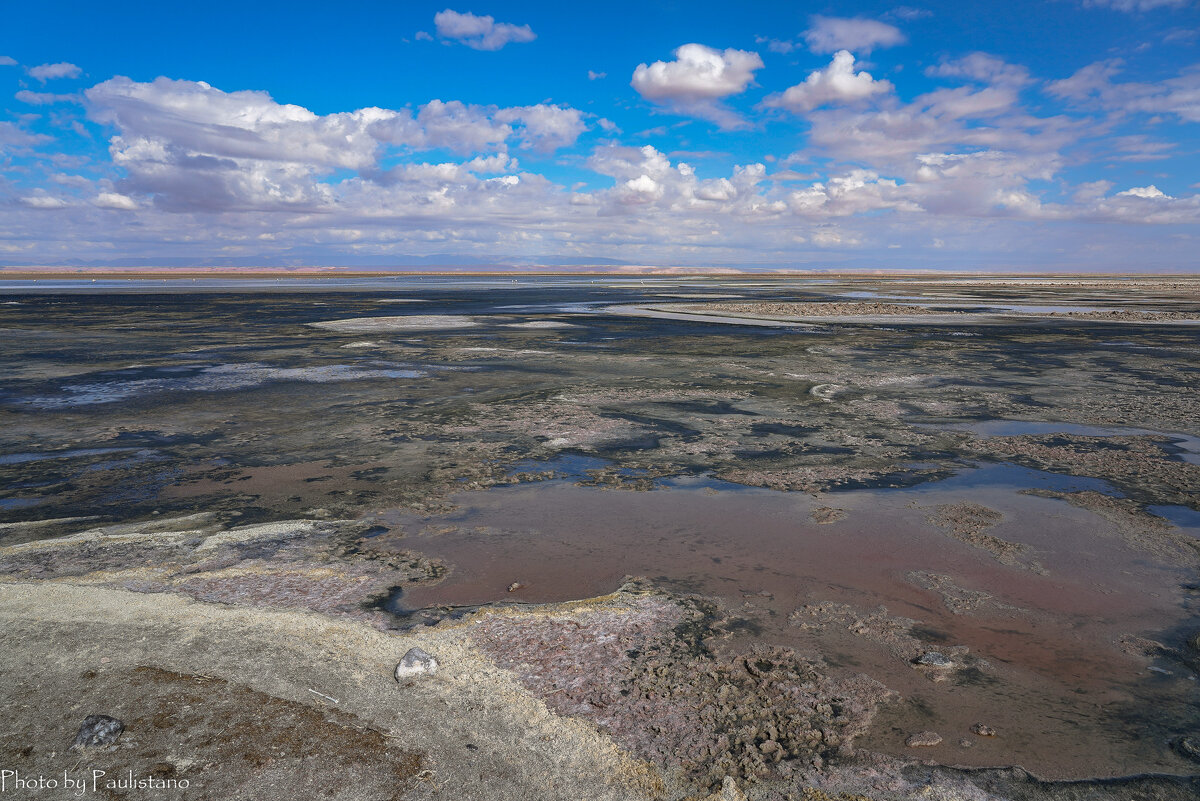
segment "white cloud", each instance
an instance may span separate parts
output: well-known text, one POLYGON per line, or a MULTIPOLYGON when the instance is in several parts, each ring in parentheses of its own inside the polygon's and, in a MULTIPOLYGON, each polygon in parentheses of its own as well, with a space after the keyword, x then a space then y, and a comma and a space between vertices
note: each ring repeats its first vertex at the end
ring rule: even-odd
POLYGON ((435 15, 434 20, 438 36, 458 41, 473 49, 488 51, 498 50, 512 42, 521 43, 533 41, 537 37, 528 25, 516 25, 508 23, 496 23, 492 16, 478 16, 469 12, 461 13, 446 8, 435 15))
POLYGON ((798 114, 810 111, 823 105, 856 103, 880 94, 890 93, 893 87, 887 80, 876 80, 867 72, 854 72, 855 58, 848 50, 840 50, 834 56, 829 66, 811 73, 804 82, 789 88, 781 94, 769 96, 764 102, 765 106, 784 108, 798 114))
MULTIPOLYGON (((543 103, 505 108, 445 100, 395 110, 372 108, 323 115, 277 102, 264 92, 228 92, 190 81, 106 81, 84 94, 90 118, 110 127, 110 159, 68 161, 33 149, 52 139, 21 127, 56 122, 31 115, 0 125, 0 148, 32 155, 30 170, 47 170, 43 190, 30 190, 32 172, 21 173, 20 187, 0 174, 0 198, 8 246, 21 242, 23 262, 109 257, 114 247, 133 257, 236 258, 245 263, 354 263, 353 259, 443 254, 536 261, 544 254, 675 264, 747 263, 828 264, 863 248, 860 264, 949 266, 972 254, 981 265, 1062 264, 1060 253, 1087 253, 1083 266, 1117 265, 1150 248, 1158 264, 1189 264, 1190 250, 1150 224, 1200 224, 1200 195, 1170 197, 1153 186, 1119 189, 1104 180, 1071 187, 1062 172, 1113 154, 1155 155, 1172 131, 1127 136, 1091 115, 1039 118, 1019 104, 1025 78, 1021 69, 977 53, 933 68, 934 77, 969 81, 903 102, 885 81, 866 82, 846 52, 842 74, 852 88, 831 89, 832 63, 797 102, 800 107, 832 98, 806 112, 809 134, 800 152, 775 161, 782 170, 769 177, 762 162, 718 169, 729 155, 677 150, 620 146, 611 125, 577 109, 543 103), (585 153, 569 151, 559 164, 596 173, 565 188, 534 170, 540 159, 513 154, 572 146, 587 126, 605 127, 603 144, 585 153), (1070 221, 1101 221, 1114 226, 1071 226, 1070 221), (941 254, 929 244, 938 238, 946 245, 941 254)), ((750 85, 753 69, 744 81, 666 82, 665 106, 714 104, 750 85)), ((1181 87, 1134 91, 1107 75, 1078 101, 1095 105, 1117 85, 1134 104, 1161 100, 1181 87)))
POLYGON ((765 44, 768 51, 783 54, 788 54, 799 47, 798 43, 788 40, 782 40, 761 36, 756 36, 755 41, 758 44, 765 44))
POLYGON ((939 64, 926 69, 925 74, 931 77, 940 77, 961 78, 994 85, 1024 86, 1030 82, 1029 72, 1027 68, 1009 63, 985 53, 976 52, 958 59, 944 60, 939 64))
POLYGON ((674 50, 675 61, 657 61, 652 64, 641 63, 634 71, 630 85, 646 99, 663 104, 679 112, 708 119, 725 128, 737 127, 743 123, 734 113, 719 103, 720 99, 743 92, 753 80, 755 71, 764 66, 758 53, 730 48, 722 51, 696 43, 688 43, 674 50))
POLYGON ((75 94, 61 94, 33 92, 28 90, 20 90, 14 96, 18 101, 32 105, 47 105, 65 102, 77 102, 81 99, 79 95, 75 94))
POLYGON ((602 79, 608 76, 606 72, 599 72, 588 70, 587 73, 588 79, 591 81, 602 79))
POLYGON ((542 152, 549 152, 573 144, 586 129, 582 112, 574 108, 545 104, 501 109, 493 114, 493 119, 500 122, 516 124, 515 134, 523 147, 542 152))
POLYGON ((30 208, 41 210, 55 210, 67 208, 70 204, 64 199, 40 192, 33 195, 21 197, 20 202, 30 208))
POLYGON ((1047 91, 1052 95, 1075 102, 1086 107, 1098 107, 1116 114, 1126 114, 1132 112, 1155 114, 1171 113, 1189 122, 1200 122, 1200 66, 1194 65, 1186 68, 1177 76, 1152 83, 1131 82, 1117 83, 1111 79, 1122 70, 1123 63, 1119 58, 1094 63, 1079 70, 1068 78, 1046 84, 1047 91))
POLYGON ((933 12, 925 9, 908 6, 898 6, 890 11, 889 15, 900 19, 909 20, 913 20, 925 18, 933 16, 933 12))
POLYGON ((17 66, 18 62, 14 59, 8 56, 0 56, 0 66, 17 66))
POLYGON ((1149 11, 1158 8, 1167 7, 1180 8, 1185 6, 1192 0, 1083 0, 1084 7, 1093 7, 1110 8, 1115 10, 1129 13, 1149 11))
POLYGON ((1073 194, 1073 198, 1076 202, 1083 203, 1089 203, 1100 199, 1104 197, 1114 184, 1110 181, 1104 180, 1083 183, 1077 186, 1073 194))
POLYGON ((908 191, 894 180, 881 178, 875 171, 858 169, 833 177, 827 182, 817 182, 808 187, 790 192, 787 203, 794 213, 806 216, 847 216, 885 209, 893 209, 913 212, 921 210, 919 205, 907 197, 908 191))
POLYGON ((1003 151, 1046 153, 1076 141, 1085 129, 1094 128, 1094 122, 1057 117, 1042 119, 1027 114, 1017 105, 1018 93, 1010 87, 989 86, 979 89, 964 87, 937 90, 917 97, 909 104, 900 104, 894 96, 883 97, 878 108, 862 110, 840 107, 813 110, 807 117, 811 124, 809 145, 827 156, 853 161, 888 171, 909 169, 916 154, 982 148, 1003 151))
POLYGON ((648 203, 661 198, 664 192, 663 186, 645 173, 636 178, 628 180, 624 184, 623 198, 625 203, 648 203))
POLYGON ((1116 197, 1133 197, 1147 199, 1173 199, 1170 195, 1166 194, 1153 185, 1142 187, 1134 187, 1127 190, 1116 193, 1116 197))
POLYGON ((101 208, 117 210, 134 210, 138 208, 137 203, 129 196, 113 192, 101 192, 92 200, 92 204, 97 207, 101 208))
POLYGON ((763 62, 757 53, 732 49, 722 51, 699 44, 684 44, 673 52, 677 60, 670 62, 657 61, 652 64, 640 64, 635 70, 631 84, 644 98, 659 102, 690 102, 714 100, 742 92, 753 79, 755 70, 763 68, 763 62))
POLYGON ((111 141, 115 160, 141 159, 139 154, 161 151, 155 158, 177 161, 190 157, 241 158, 357 169, 374 164, 379 142, 371 127, 393 120, 401 113, 375 108, 319 116, 303 107, 276 103, 265 91, 224 92, 205 83, 159 78, 151 83, 141 83, 119 76, 84 91, 93 120, 120 128, 122 134, 111 141))
POLYGON ((487 156, 479 156, 461 165, 466 169, 479 173, 491 174, 505 172, 510 172, 519 168, 518 160, 502 153, 498 153, 487 156))
POLYGON ((0 152, 22 150, 52 141, 52 137, 44 134, 36 134, 28 132, 15 123, 6 121, 0 121, 0 152))
POLYGON ((327 209, 337 201, 333 184, 320 178, 340 169, 375 176, 380 156, 388 146, 417 150, 441 148, 464 154, 504 151, 508 143, 544 153, 573 144, 587 126, 578 109, 548 104, 503 108, 434 100, 414 111, 371 108, 322 116, 295 105, 279 104, 263 91, 224 92, 205 83, 160 78, 149 84, 116 77, 84 92, 91 118, 118 129, 109 146, 113 162, 127 173, 119 191, 128 196, 152 195, 156 205, 172 210, 327 209))
POLYGON ((859 17, 853 18, 826 17, 817 15, 811 18, 810 27, 803 35, 813 53, 831 53, 841 50, 849 50, 868 55, 875 47, 888 47, 906 42, 904 34, 896 27, 879 21, 859 17))
POLYGON ((44 64, 30 68, 28 71, 32 77, 42 82, 52 79, 69 78, 76 78, 82 73, 81 68, 73 64, 64 62, 58 63, 44 64))

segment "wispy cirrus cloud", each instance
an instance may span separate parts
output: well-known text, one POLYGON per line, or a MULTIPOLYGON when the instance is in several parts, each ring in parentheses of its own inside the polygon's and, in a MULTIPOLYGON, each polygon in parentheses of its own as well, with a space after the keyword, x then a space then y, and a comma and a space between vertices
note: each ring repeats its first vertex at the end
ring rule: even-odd
POLYGON ((1124 61, 1119 58, 1096 62, 1082 68, 1066 79, 1050 82, 1046 88, 1049 94, 1075 103, 1084 108, 1095 108, 1122 115, 1130 113, 1171 114, 1190 122, 1200 122, 1200 64, 1187 67, 1174 77, 1152 83, 1140 82, 1117 82, 1112 79, 1124 69, 1124 61))
POLYGON ((30 76, 44 83, 48 80, 67 78, 78 78, 82 72, 81 68, 76 65, 65 62, 38 65, 28 69, 30 76))
POLYGON ((810 26, 804 33, 804 38, 811 50, 816 53, 831 53, 841 50, 848 50, 865 55, 880 47, 889 47, 904 43, 907 37, 897 28, 890 24, 862 17, 847 18, 818 16, 811 17, 810 26))
POLYGON ((1144 12, 1162 8, 1181 8, 1186 6, 1194 0, 1083 0, 1082 4, 1085 8, 1092 7, 1106 8, 1129 13, 1144 12))

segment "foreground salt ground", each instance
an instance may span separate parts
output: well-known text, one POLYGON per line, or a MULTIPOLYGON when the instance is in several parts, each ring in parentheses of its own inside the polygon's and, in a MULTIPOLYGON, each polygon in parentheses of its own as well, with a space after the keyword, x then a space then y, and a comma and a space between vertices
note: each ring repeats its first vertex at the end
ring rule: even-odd
MULTIPOLYGON (((821 798, 824 791, 882 800, 933 792, 946 799, 1123 798, 1133 789, 1151 799, 1188 798, 1196 789, 1189 779, 1166 777, 1059 785, 1037 781, 1023 772, 932 770, 858 746, 879 712, 901 700, 896 692, 865 674, 832 670, 819 653, 729 639, 749 622, 747 607, 731 608, 710 597, 665 592, 642 580, 608 596, 557 604, 488 606, 445 612, 435 625, 394 632, 394 618, 366 601, 391 586, 436 586, 447 574, 438 561, 380 547, 364 522, 299 520, 228 527, 211 515, 89 529, 74 535, 0 547, 0 619, 11 642, 39 645, 5 651, 5 672, 20 679, 5 688, 15 724, 0 742, 7 760, 29 775, 76 769, 81 759, 64 751, 60 736, 86 709, 126 720, 127 732, 117 746, 86 754, 88 769, 183 780, 200 789, 194 797, 274 798, 279 787, 344 788, 347 799, 378 793, 395 798, 684 798, 718 789, 762 799, 821 798), (437 655, 438 673, 398 685, 390 678, 395 662, 413 646, 437 655)), ((963 647, 932 647, 915 636, 915 622, 829 603, 797 609, 788 624, 816 632, 844 630, 883 644, 926 681, 942 681, 983 664, 963 647)), ((917 577, 962 606, 957 614, 994 601, 931 574, 917 577)), ((958 733, 967 739, 996 734, 982 723, 958 733)), ((909 745, 935 745, 942 736, 912 734, 909 745)), ((837 523, 821 506, 823 526, 837 523)), ((1011 725, 1001 737, 1021 736, 1011 725)))
MULTIPOLYGON (((700 630, 679 624, 701 611, 636 586, 604 598, 546 607, 482 611, 463 621, 404 635, 382 633, 357 622, 301 612, 252 610, 73 584, 0 585, 0 616, 8 637, 37 640, 45 650, 4 649, 5 707, 21 721, 0 740, 6 764, 28 776, 94 771, 188 782, 190 791, 178 797, 281 799, 309 794, 332 798, 625 799, 699 799, 712 788, 714 799, 971 799, 1182 799, 1195 797, 1196 779, 1146 777, 1116 782, 1047 784, 1017 769, 963 772, 855 751, 852 738, 883 696, 874 683, 829 684, 793 653, 763 650, 724 662, 691 652, 700 630), (79 755, 65 749, 79 718, 96 707, 127 722, 118 744, 79 755), (395 662, 414 645, 439 656, 440 671, 400 685, 390 677, 395 662), (609 724, 598 731, 591 715, 563 715, 581 704, 601 709, 609 724), (619 658, 626 644, 649 649, 650 658, 619 658)), ((162 789, 121 793, 131 799, 161 797, 162 789)))

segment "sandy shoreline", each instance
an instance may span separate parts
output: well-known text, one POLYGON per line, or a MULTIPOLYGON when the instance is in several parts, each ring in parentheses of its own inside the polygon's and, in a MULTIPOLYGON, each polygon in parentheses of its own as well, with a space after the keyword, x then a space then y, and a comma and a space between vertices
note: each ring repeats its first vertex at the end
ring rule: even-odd
MULTIPOLYGON (((693 320, 698 322, 773 327, 810 327, 816 325, 836 323, 991 326, 1015 325, 1021 322, 1038 321, 1168 325, 1200 325, 1200 314, 1137 312, 1093 312, 1081 311, 1053 312, 985 311, 943 311, 912 305, 906 306, 890 303, 714 303, 671 303, 611 306, 603 310, 608 313, 671 320, 693 320)), ((948 302, 930 299, 938 306, 954 305, 948 302)))
MULTIPOLYGON (((419 755, 422 767, 404 789, 403 798, 528 799, 532 798, 651 799, 660 784, 652 769, 626 756, 589 725, 553 714, 451 627, 403 635, 383 633, 361 623, 297 611, 251 610, 196 602, 176 596, 60 584, 0 584, 0 618, 10 641, 38 642, 39 648, 4 648, 4 673, 36 678, 35 694, 5 699, 9 710, 19 701, 39 703, 45 714, 5 739, 6 763, 26 772, 50 774, 71 768, 78 756, 64 751, 82 717, 95 711, 131 721, 145 710, 135 689, 124 696, 93 697, 83 673, 128 674, 143 665, 187 676, 211 677, 323 712, 334 709, 390 739, 403 753, 419 755), (419 646, 441 658, 440 672, 408 687, 391 678, 396 661, 412 646, 419 646), (10 754, 17 740, 33 746, 32 753, 13 761, 10 754), (78 695, 54 697, 64 687, 71 687, 78 695), (338 701, 335 705, 311 690, 338 701)), ((256 787, 254 798, 293 798, 294 787, 269 787, 282 774, 302 781, 303 765, 278 764, 273 770, 241 766, 242 776, 227 776, 219 765, 207 770, 195 762, 207 755, 201 752, 167 756, 179 775, 190 775, 195 788, 210 787, 190 797, 217 798, 217 786, 256 787)), ((174 732, 131 728, 124 738, 139 745, 95 758, 121 771, 127 768, 142 776, 157 763, 146 764, 145 745, 174 732)), ((359 778, 350 763, 341 784, 350 789, 359 778)), ((365 787, 333 797, 361 798, 365 787)), ((193 690, 202 704, 205 687, 202 679, 193 690)), ((331 732, 312 731, 307 736, 327 741, 331 732)))

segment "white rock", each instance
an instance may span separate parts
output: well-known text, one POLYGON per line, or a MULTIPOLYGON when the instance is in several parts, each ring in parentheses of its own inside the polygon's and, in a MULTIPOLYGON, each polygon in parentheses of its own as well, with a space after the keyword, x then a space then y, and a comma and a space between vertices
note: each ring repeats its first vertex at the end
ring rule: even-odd
POLYGON ((412 647, 403 657, 395 668, 394 676, 397 681, 424 674, 434 674, 438 667, 437 659, 419 647, 412 647))

